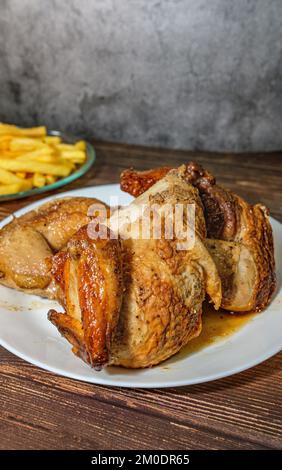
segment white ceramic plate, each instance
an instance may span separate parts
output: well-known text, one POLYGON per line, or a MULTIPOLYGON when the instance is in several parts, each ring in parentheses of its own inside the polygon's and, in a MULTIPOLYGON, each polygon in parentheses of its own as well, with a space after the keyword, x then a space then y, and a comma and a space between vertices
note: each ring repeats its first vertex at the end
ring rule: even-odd
MULTIPOLYGON (((271 219, 274 235, 278 288, 271 304, 264 312, 254 317, 234 334, 203 349, 186 356, 174 357, 159 366, 142 370, 131 370, 115 367, 106 368, 101 371, 95 371, 74 356, 71 352, 69 343, 60 336, 57 330, 47 319, 47 311, 51 308, 57 307, 56 303, 22 293, 0 286, 0 344, 12 353, 37 366, 64 376, 83 381, 111 386, 128 387, 169 387, 194 384, 214 380, 240 372, 262 362, 278 352, 282 349, 282 293, 281 284, 282 262, 282 225, 275 220, 271 219)), ((120 204, 127 204, 132 198, 128 195, 121 192, 118 185, 106 185, 76 190, 61 194, 55 197, 62 197, 66 195, 96 197, 108 203, 111 195, 118 196, 120 204)), ((17 217, 55 196, 40 201, 16 212, 17 217)), ((0 226, 5 225, 11 218, 3 220, 0 226)))

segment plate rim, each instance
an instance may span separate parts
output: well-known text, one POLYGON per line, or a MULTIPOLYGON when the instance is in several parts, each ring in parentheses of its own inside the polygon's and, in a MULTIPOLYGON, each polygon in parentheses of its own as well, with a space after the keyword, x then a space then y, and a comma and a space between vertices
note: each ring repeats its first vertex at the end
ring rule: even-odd
MULTIPOLYGON (((32 359, 27 359, 24 353, 18 352, 15 348, 6 345, 6 342, 0 339, 0 345, 8 351, 26 362, 48 372, 54 373, 59 376, 97 385, 101 385, 110 387, 151 389, 156 388, 171 388, 188 386, 211 382, 235 375, 246 370, 248 370, 264 362, 282 351, 282 346, 280 346, 250 362, 246 365, 232 369, 227 372, 212 374, 209 376, 203 376, 193 379, 188 379, 160 382, 149 383, 140 381, 140 384, 130 383, 132 382, 124 380, 119 384, 111 380, 100 378, 96 375, 93 375, 93 379, 83 378, 80 375, 72 373, 67 373, 63 370, 32 359)), ((136 371, 144 371, 148 368, 143 369, 136 369, 136 371)), ((160 367, 158 365, 154 367, 160 367)))

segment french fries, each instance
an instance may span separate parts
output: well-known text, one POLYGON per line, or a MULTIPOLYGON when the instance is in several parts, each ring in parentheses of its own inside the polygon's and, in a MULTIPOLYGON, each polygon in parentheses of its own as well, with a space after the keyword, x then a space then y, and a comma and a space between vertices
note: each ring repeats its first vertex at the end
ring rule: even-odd
POLYGON ((6 134, 15 136, 36 137, 44 137, 47 135, 47 131, 45 126, 36 127, 30 128, 20 128, 14 125, 0 123, 0 135, 6 135, 6 134))
POLYGON ((37 173, 48 174, 56 176, 66 177, 70 174, 73 168, 73 165, 66 163, 58 163, 58 164, 38 162, 39 161, 28 160, 24 161, 16 159, 13 160, 9 159, 0 159, 0 168, 12 171, 13 172, 20 172, 37 173))
POLYGON ((48 185, 55 183, 57 179, 54 175, 46 175, 46 181, 48 185))
POLYGON ((13 194, 24 191, 28 191, 28 190, 32 189, 33 185, 32 179, 27 179, 18 183, 4 184, 0 184, 0 195, 8 195, 13 194))
POLYGON ((4 169, 0 169, 0 184, 8 184, 6 185, 14 184, 18 184, 22 182, 22 180, 20 177, 13 173, 9 171, 4 169))
POLYGON ((34 148, 46 147, 46 144, 39 140, 39 139, 24 137, 16 137, 12 138, 9 144, 9 150, 13 152, 16 151, 30 151, 34 150, 34 148))
POLYGON ((47 136, 44 138, 44 142, 48 144, 54 145, 59 144, 62 142, 61 137, 57 136, 47 136))
POLYGON ((29 128, 20 128, 15 125, 0 123, 0 195, 7 195, 35 188, 40 188, 52 184, 59 179, 67 176, 73 172, 76 168, 84 163, 86 159, 86 142, 81 140, 73 144, 63 142, 60 136, 49 136, 45 126, 29 128))
POLYGON ((13 183, 15 184, 10 184, 0 185, 0 194, 3 195, 7 195, 17 193, 22 191, 22 187, 20 183, 13 183))
POLYGON ((39 188, 45 186, 46 182, 46 179, 44 175, 39 173, 35 173, 33 176, 33 186, 39 188))

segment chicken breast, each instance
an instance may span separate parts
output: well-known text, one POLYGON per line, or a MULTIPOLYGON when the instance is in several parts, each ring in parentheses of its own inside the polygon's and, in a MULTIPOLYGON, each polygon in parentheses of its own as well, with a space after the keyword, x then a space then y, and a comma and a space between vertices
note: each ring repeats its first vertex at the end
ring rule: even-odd
MULTIPOLYGON (((116 365, 132 368, 148 367, 159 363, 176 353, 190 340, 201 333, 202 304, 207 293, 217 309, 221 302, 221 283, 216 266, 203 241, 206 231, 202 204, 196 189, 185 181, 183 167, 171 172, 117 215, 119 221, 118 238, 103 240, 90 238, 90 232, 83 229, 68 242, 66 250, 55 257, 53 267, 54 278, 64 291, 64 301, 65 313, 49 312, 49 317, 52 322, 73 346, 73 351, 94 367, 105 365, 116 365), (163 223, 166 209, 170 203, 173 208, 178 204, 194 204, 196 214, 194 242, 189 249, 183 249, 183 240, 174 226, 171 238, 167 239, 163 223), (147 239, 140 233, 140 217, 130 217, 140 208, 156 208, 161 222, 161 230, 158 238, 154 237, 151 228, 147 239), (79 237, 79 251, 75 251, 75 259, 70 270, 66 260, 73 259, 73 246, 77 247, 79 237), (60 264, 59 275, 56 265, 59 258, 64 260, 60 264), (88 264, 81 261, 88 258, 88 264)), ((189 213, 184 211, 184 227, 190 224, 189 213)), ((115 225, 113 220, 108 220, 107 224, 111 228, 115 225)))

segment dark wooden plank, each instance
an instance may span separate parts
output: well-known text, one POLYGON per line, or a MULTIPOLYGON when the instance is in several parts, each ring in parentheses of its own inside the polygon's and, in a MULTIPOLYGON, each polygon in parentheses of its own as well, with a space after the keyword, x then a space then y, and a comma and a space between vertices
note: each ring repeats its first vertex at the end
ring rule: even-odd
POLYGON ((81 448, 172 448, 183 449, 188 446, 196 448, 243 448, 278 448, 281 444, 281 385, 270 399, 266 390, 274 381, 281 384, 280 357, 275 357, 271 375, 266 363, 237 376, 236 387, 234 387, 234 378, 225 379, 213 383, 168 390, 114 389, 87 384, 56 376, 38 369, 5 352, 2 356, 0 369, 3 382, 2 387, 2 398, 3 410, 1 414, 0 443, 7 446, 6 426, 16 425, 18 438, 17 445, 43 448, 57 446, 61 448, 74 448, 79 441, 81 448), (256 381, 255 394, 253 394, 254 380, 256 381), (1 426, 6 432, 2 435, 1 426), (60 442, 56 441, 60 435, 60 442))
MULTIPOLYGON (((0 438, 0 448, 19 449, 44 449, 48 448, 67 449, 142 449, 182 449, 193 448, 216 449, 244 449, 281 448, 282 442, 282 353, 247 371, 215 382, 176 389, 150 390, 111 388, 92 385, 57 376, 34 367, 0 348, 0 391, 1 395, 0 438)), ((130 166, 143 169, 164 165, 175 166, 195 159, 216 174, 219 182, 236 191, 251 202, 262 202, 268 206, 275 217, 282 221, 281 193, 282 153, 236 155, 165 150, 96 142, 97 164, 84 178, 63 188, 59 192, 91 185, 118 182, 120 171, 130 166)), ((33 201, 39 198, 8 202, 0 204, 0 218, 33 201)))
MULTIPOLYGON (((282 175, 282 153, 256 154, 230 154, 200 153, 183 151, 154 149, 142 147, 96 142, 97 160, 93 168, 81 179, 73 182, 57 191, 59 193, 64 191, 92 185, 119 182, 119 175, 123 169, 133 166, 138 169, 146 169, 164 165, 176 166, 191 160, 195 160, 202 164, 216 174, 219 183, 223 184, 244 197, 251 203, 260 202, 264 203, 270 208, 273 215, 282 221, 282 191, 281 187, 282 175)), ((15 201, 0 203, 0 209, 12 212, 34 201, 51 194, 47 193, 41 196, 15 201)))

